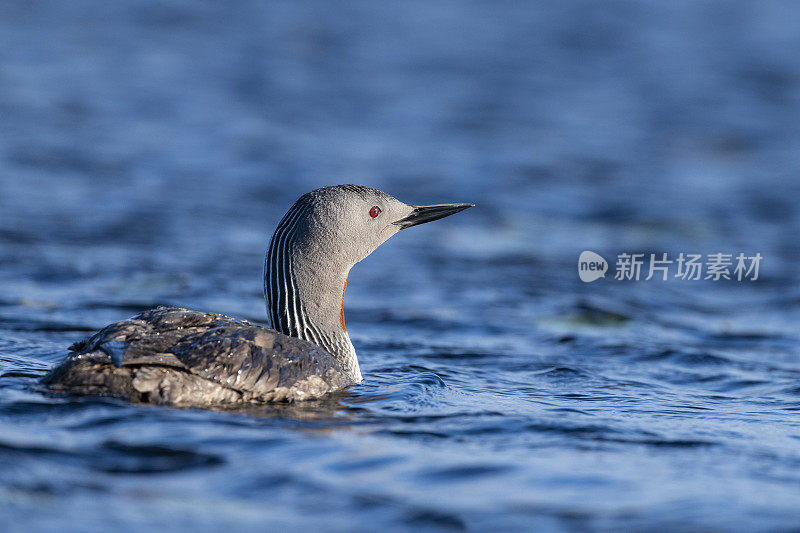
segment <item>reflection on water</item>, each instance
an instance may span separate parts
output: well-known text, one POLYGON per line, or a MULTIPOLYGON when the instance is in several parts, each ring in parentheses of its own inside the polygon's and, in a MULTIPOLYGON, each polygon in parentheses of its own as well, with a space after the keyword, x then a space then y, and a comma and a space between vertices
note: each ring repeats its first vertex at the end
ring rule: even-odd
POLYGON ((702 529, 751 531, 795 528, 800 518, 797 415, 800 408, 800 239, 800 150, 800 37, 797 8, 781 3, 713 2, 407 3, 345 2, 119 3, 4 2, 0 14, 0 530, 52 530, 67 525, 81 531, 262 529, 397 530, 702 529), (479 205, 461 216, 399 234, 351 271, 346 301, 347 322, 366 380, 363 385, 319 402, 217 411, 160 409, 109 399, 56 396, 41 389, 36 380, 88 331, 164 303, 263 321, 260 272, 266 241, 281 215, 300 194, 318 186, 349 182, 378 187, 409 203, 474 202, 479 205), (620 253, 761 253, 764 258, 758 282, 578 280, 575 262, 583 249, 611 258, 620 253))

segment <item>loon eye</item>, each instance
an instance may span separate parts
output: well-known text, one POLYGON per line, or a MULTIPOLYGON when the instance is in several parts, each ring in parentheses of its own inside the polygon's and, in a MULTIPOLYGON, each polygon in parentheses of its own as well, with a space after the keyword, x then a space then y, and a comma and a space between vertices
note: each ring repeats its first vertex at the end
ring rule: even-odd
POLYGON ((381 212, 381 210, 378 206, 374 206, 370 209, 369 213, 372 218, 376 218, 381 212))

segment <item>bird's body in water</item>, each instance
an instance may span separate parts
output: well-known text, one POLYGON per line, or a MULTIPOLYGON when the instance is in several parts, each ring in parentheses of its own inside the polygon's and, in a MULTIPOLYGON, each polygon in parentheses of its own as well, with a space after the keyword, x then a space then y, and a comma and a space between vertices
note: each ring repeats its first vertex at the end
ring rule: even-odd
POLYGON ((357 357, 345 326, 343 304, 349 269, 401 229, 439 219, 467 208, 473 204, 407 205, 376 189, 357 185, 342 185, 318 189, 302 196, 281 219, 270 241, 264 264, 264 291, 270 329, 225 316, 173 307, 157 308, 106 327, 88 339, 70 346, 71 354, 43 379, 53 391, 123 397, 137 402, 181 406, 205 406, 313 399, 362 381, 357 357))

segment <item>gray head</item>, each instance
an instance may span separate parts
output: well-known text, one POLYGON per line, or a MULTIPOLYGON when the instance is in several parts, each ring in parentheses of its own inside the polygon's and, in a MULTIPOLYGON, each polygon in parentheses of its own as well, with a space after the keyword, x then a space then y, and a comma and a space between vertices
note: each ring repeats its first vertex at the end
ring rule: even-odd
POLYGON ((464 203, 423 206, 408 205, 379 190, 359 185, 339 185, 315 190, 302 196, 282 218, 271 240, 265 262, 265 294, 270 326, 285 334, 305 339, 320 345, 337 358, 357 382, 361 380, 358 363, 344 323, 343 300, 349 269, 397 232, 408 227, 439 219, 463 210, 473 205, 464 203))

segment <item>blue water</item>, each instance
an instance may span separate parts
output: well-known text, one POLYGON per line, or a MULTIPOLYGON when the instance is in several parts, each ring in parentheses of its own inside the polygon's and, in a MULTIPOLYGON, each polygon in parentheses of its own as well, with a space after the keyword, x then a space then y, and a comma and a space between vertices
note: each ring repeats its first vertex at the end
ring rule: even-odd
POLYGON ((402 2, 27 2, 0 3, 0 531, 15 531, 424 530, 731 530, 796 530, 800 525, 800 14, 797 3, 732 1, 402 2), (264 322, 260 272, 266 242, 281 215, 299 195, 317 186, 355 182, 380 188, 408 203, 475 202, 477 207, 442 221, 401 232, 351 271, 345 304, 347 323, 366 378, 364 384, 323 402, 220 412, 134 406, 119 400, 55 396, 39 388, 36 381, 90 331, 159 304, 174 304, 264 322), (757 281, 615 281, 612 276, 585 285, 577 277, 577 257, 590 249, 613 261, 617 253, 762 253, 757 281))

